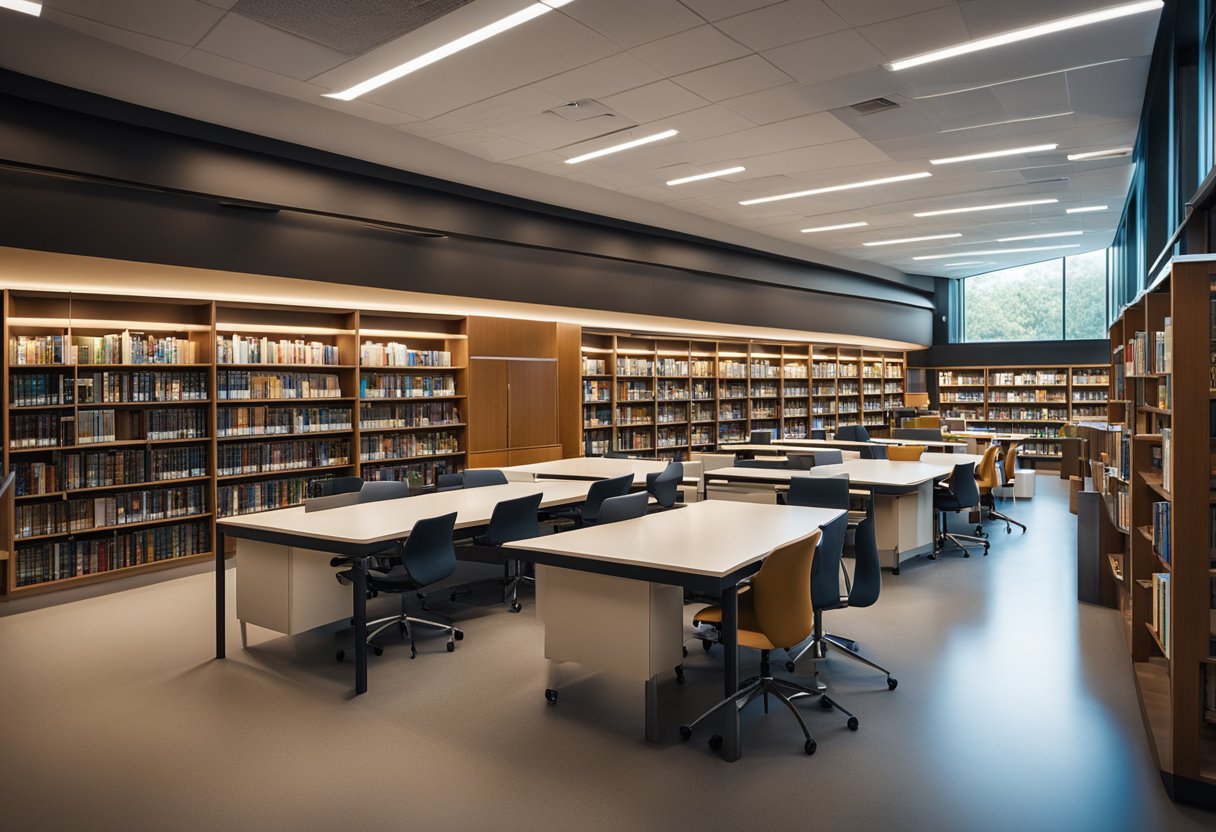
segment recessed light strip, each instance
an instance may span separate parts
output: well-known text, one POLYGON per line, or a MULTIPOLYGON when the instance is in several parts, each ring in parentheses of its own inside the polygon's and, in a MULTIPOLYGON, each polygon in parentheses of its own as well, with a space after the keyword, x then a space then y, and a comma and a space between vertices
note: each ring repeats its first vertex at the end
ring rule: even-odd
POLYGON ((920 218, 992 210, 1058 203, 1059 199, 1053 198, 1040 199, 972 206, 915 213, 915 217, 920 218))
POLYGON ((858 222, 846 223, 834 225, 801 229, 801 233, 814 233, 841 230, 869 226, 868 222, 858 222))
MULTIPOLYGON (((372 77, 343 91, 327 94, 323 97, 349 101, 495 36, 523 24, 552 10, 567 4, 573 0, 545 0, 533 3, 518 11, 372 77)), ((13 2, 13 0, 0 0, 0 2, 13 2)))
POLYGON ((1001 243, 1039 239, 1068 237, 1079 236, 1085 233, 1081 230, 1057 232, 998 238, 997 241, 1001 243))
POLYGON ((670 180, 665 183, 668 186, 674 186, 697 181, 744 172, 746 168, 742 166, 735 166, 719 170, 670 180))
POLYGON ((565 160, 565 164, 574 164, 608 155, 669 138, 678 134, 678 130, 670 129, 661 132, 590 152, 565 160))
POLYGON ((966 42, 906 59, 895 61, 885 65, 889 71, 897 71, 1026 40, 1144 12, 1159 10, 1163 5, 1163 0, 1141 0, 1134 2, 1073 16, 966 42))
POLYGON ((1070 154, 1066 157, 1070 161, 1078 161, 1095 159, 1116 158, 1127 156, 1132 153, 1133 148, 1129 146, 1114 148, 1102 150, 1070 154))
POLYGON ((995 122, 947 129, 939 131, 939 133, 950 133, 982 128, 1020 123, 1073 115, 1075 111, 1067 111, 1065 112, 1055 113, 1044 115, 1011 119, 995 122))
POLYGON ((941 165, 1003 157, 1007 156, 1050 151, 1057 148, 1059 144, 1043 144, 1032 146, 1007 149, 933 160, 929 160, 932 165, 941 165))
POLYGON ((4 8, 38 17, 41 13, 42 9, 42 3, 28 0, 0 0, 0 8, 4 8))
POLYGON ((924 178, 932 176, 931 172, 920 172, 915 173, 839 185, 789 193, 766 197, 740 201, 740 205, 746 206, 821 194, 894 183, 924 178))
POLYGON ((1075 214, 1084 213, 1099 212, 1108 210, 1108 205, 1096 205, 1094 206, 1085 206, 1065 209, 1067 214, 1075 214))
POLYGON ((1010 249, 1000 249, 964 252, 956 252, 948 254, 928 255, 918 256, 911 258, 915 261, 923 261, 945 259, 961 256, 983 256, 1043 251, 1078 248, 1081 244, 1067 244, 1063 245, 1042 246, 1010 249))
POLYGON ((902 244, 945 239, 958 238, 963 235, 960 233, 947 233, 945 234, 908 238, 879 241, 864 242, 863 246, 881 246, 902 244))

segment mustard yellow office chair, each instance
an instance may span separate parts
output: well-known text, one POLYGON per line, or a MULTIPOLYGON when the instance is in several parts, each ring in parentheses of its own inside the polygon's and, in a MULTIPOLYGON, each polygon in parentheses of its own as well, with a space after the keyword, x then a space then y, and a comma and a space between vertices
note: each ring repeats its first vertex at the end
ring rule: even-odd
MULTIPOLYGON (((1006 449, 1003 461, 1004 486, 1012 490, 1016 484, 1016 458, 1020 443, 1011 442, 1006 449)), ((995 509, 995 499, 989 507, 989 516, 1005 521, 1007 533, 1011 533, 1010 524, 1015 525, 1022 529, 1022 534, 1028 530, 1026 525, 995 509)))
MULTIPOLYGON (((738 644, 761 651, 759 675, 744 682, 736 693, 715 705, 690 723, 680 726, 679 733, 683 740, 690 739, 696 725, 727 706, 741 709, 757 697, 762 697, 766 714, 770 693, 787 707, 796 719, 804 735, 804 750, 809 755, 816 751, 816 743, 791 698, 798 695, 819 696, 823 709, 835 708, 848 715, 848 728, 857 730, 857 719, 820 691, 805 687, 789 680, 776 678, 772 674, 770 652, 777 649, 791 649, 810 636, 814 627, 814 611, 810 589, 812 568, 822 532, 818 529, 812 535, 779 548, 769 555, 747 589, 738 595, 738 644)), ((702 608, 694 617, 694 623, 721 627, 722 613, 720 606, 702 608)), ((709 743, 715 750, 721 747, 722 738, 714 734, 709 743)))
POLYGON ((902 427, 909 428, 924 429, 941 428, 941 416, 920 416, 910 418, 903 421, 902 427))
POLYGON ((986 509, 989 518, 1005 521, 1007 533, 1011 533, 1011 525, 1018 525, 1025 534, 1026 526, 998 511, 995 507, 994 489, 1000 486, 996 460, 1000 450, 999 445, 993 441, 986 450, 976 470, 975 476, 981 497, 981 523, 976 526, 976 534, 981 537, 986 537, 982 527, 983 513, 986 509))
POLYGON ((893 461, 919 461, 926 450, 926 446, 922 445, 889 445, 887 448, 887 459, 893 461))

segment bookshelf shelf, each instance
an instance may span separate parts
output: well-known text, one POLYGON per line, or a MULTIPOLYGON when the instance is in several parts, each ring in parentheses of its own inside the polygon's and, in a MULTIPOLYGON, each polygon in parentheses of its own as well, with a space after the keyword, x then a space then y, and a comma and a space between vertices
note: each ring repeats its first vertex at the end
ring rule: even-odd
POLYGON ((122 524, 99 526, 53 533, 20 537, 15 537, 15 542, 19 545, 38 541, 120 531, 206 519, 213 515, 209 512, 193 514, 180 515, 169 518, 139 521, 122 524))

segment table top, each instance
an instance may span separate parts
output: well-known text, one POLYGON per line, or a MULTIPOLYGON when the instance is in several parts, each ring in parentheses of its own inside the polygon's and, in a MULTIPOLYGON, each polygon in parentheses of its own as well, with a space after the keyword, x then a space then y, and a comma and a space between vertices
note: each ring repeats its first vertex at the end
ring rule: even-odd
POLYGON ((892 445, 924 445, 928 447, 943 448, 951 448, 961 450, 966 448, 966 443, 947 440, 928 440, 897 438, 877 438, 872 440, 875 443, 892 445))
POLYGON ((982 459, 982 455, 962 453, 948 453, 930 452, 926 451, 921 457, 920 462, 951 467, 958 464, 964 464, 970 462, 978 467, 982 459))
POLYGON ((851 443, 847 442, 835 443, 824 440, 823 444, 801 447, 792 444, 795 440, 789 440, 790 444, 752 444, 748 443, 734 444, 728 443, 720 446, 724 451, 762 454, 768 457, 784 457, 792 453, 810 454, 822 450, 841 450, 845 459, 860 458, 860 452, 854 449, 854 446, 863 446, 867 443, 851 443))
POLYGON ((789 469, 774 469, 743 467, 726 467, 707 472, 707 480, 715 478, 785 483, 798 476, 824 477, 849 474, 851 485, 899 488, 911 488, 948 475, 952 472, 954 463, 940 464, 933 462, 913 462, 882 460, 864 460, 858 459, 836 464, 817 466, 808 471, 789 469))
POLYGON ((728 501, 710 501, 687 504, 684 508, 650 514, 636 519, 591 527, 510 543, 506 547, 642 568, 722 578, 762 559, 778 547, 805 537, 843 514, 842 510, 769 505, 728 501))
POLYGON ((947 435, 979 439, 986 439, 998 441, 1023 441, 1032 437, 1028 434, 1022 433, 1011 433, 993 432, 969 430, 963 430, 961 431, 949 431, 947 435))
POLYGON ((398 499, 359 504, 308 513, 300 506, 220 519, 219 524, 224 532, 246 530, 264 533, 273 533, 345 544, 364 545, 407 537, 416 521, 457 512, 456 528, 485 525, 498 502, 539 493, 543 494, 541 507, 551 507, 583 501, 592 483, 588 481, 554 480, 529 483, 522 482, 425 494, 398 499))
POLYGON ((510 481, 525 481, 543 477, 585 480, 608 479, 633 473, 635 485, 644 485, 647 474, 662 472, 669 463, 665 460, 625 459, 598 457, 579 457, 506 467, 501 469, 510 481))

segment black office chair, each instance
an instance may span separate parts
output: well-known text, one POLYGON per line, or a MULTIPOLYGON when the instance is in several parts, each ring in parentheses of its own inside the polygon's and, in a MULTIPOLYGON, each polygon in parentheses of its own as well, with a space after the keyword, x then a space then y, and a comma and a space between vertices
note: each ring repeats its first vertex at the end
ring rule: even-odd
POLYGON ((407 482, 388 480, 364 482, 358 493, 358 503, 368 503, 409 497, 411 495, 410 488, 407 482))
POLYGON ((340 494, 358 492, 364 486, 364 480, 357 476, 342 476, 319 481, 317 488, 318 492, 317 496, 325 497, 340 494))
POLYGON ((734 467, 745 468, 770 469, 777 469, 784 470, 788 467, 785 461, 768 458, 761 458, 759 459, 746 459, 736 460, 734 467))
POLYGON ((788 452, 786 467, 795 470, 809 470, 813 468, 815 464, 815 457, 813 453, 801 452, 788 452))
POLYGON ((887 459, 888 455, 886 446, 881 444, 872 444, 859 447, 860 457, 863 459, 878 460, 887 459))
POLYGON ((643 517, 647 512, 649 501, 649 494, 640 491, 629 494, 607 498, 600 506, 597 525, 602 525, 643 517))
POLYGON ((629 454, 622 452, 608 452, 603 454, 603 458, 610 459, 626 459, 631 458, 629 454))
POLYGON ((607 499, 628 494, 633 484, 633 474, 626 474, 619 477, 595 481, 590 485, 585 500, 581 506, 546 512, 547 517, 560 521, 569 521, 573 528, 596 524, 602 503, 607 499))
MULTIPOLYGON (((412 658, 417 657, 412 625, 436 629, 447 634, 447 652, 454 652, 454 641, 463 639, 464 631, 450 624, 408 615, 405 602, 406 594, 434 584, 449 577, 455 570, 456 560, 452 537, 457 514, 453 513, 417 521, 403 544, 397 544, 383 553, 387 566, 368 570, 367 587, 370 592, 396 593, 402 597, 400 613, 368 622, 366 640, 375 655, 383 655, 383 647, 372 642, 385 629, 397 624, 410 645, 412 658)), ((335 566, 350 563, 348 559, 336 558, 330 562, 335 566)), ((339 581, 350 581, 350 573, 339 573, 339 581)), ((338 650, 336 657, 339 662, 345 659, 345 650, 338 650)))
POLYGON ((892 437, 898 439, 939 442, 943 439, 942 429, 938 428, 907 428, 901 427, 893 429, 892 433, 892 437))
POLYGON ((812 452, 814 459, 814 465, 819 466, 843 463, 843 451, 836 449, 825 449, 812 452))
POLYGON ((836 428, 835 439, 845 441, 870 442, 871 438, 864 426, 860 425, 847 425, 836 428))
POLYGON ((770 444, 773 438, 771 430, 752 430, 750 433, 750 444, 770 444))
POLYGON ((680 499, 679 485, 683 481, 684 471, 682 462, 670 462, 663 471, 646 475, 646 493, 654 497, 660 510, 672 509, 680 499))
POLYGON ((935 551, 929 555, 929 559, 936 559, 938 552, 944 551, 947 542, 953 543, 961 549, 964 557, 971 557, 966 544, 982 545, 984 556, 989 554, 989 540, 976 536, 949 532, 947 512, 953 513, 979 511, 981 506, 981 496, 974 474, 974 463, 969 462, 955 465, 947 486, 935 488, 933 497, 934 511, 938 514, 939 533, 935 543, 935 551))
POLYGON ((470 469, 463 472, 463 485, 465 489, 497 485, 503 485, 509 483, 503 471, 495 469, 470 469))
POLYGON ((445 473, 438 475, 436 484, 438 492, 443 492, 464 489, 464 473, 445 473))
POLYGON ((788 491, 779 496, 786 505, 848 510, 850 502, 850 479, 847 474, 828 477, 792 477, 788 491))
POLYGON ((827 431, 824 429, 812 429, 810 432, 811 436, 809 437, 814 440, 827 440, 827 431))
MULTIPOLYGON (((529 579, 523 574, 524 564, 514 553, 506 554, 501 548, 505 543, 540 536, 538 513, 543 494, 538 493, 497 503, 493 511, 485 533, 475 538, 472 546, 460 548, 459 559, 503 565, 505 585, 503 601, 509 601, 511 612, 519 612, 521 608, 518 598, 519 583, 529 579)), ((451 595, 452 600, 469 593, 454 589, 451 595)))

